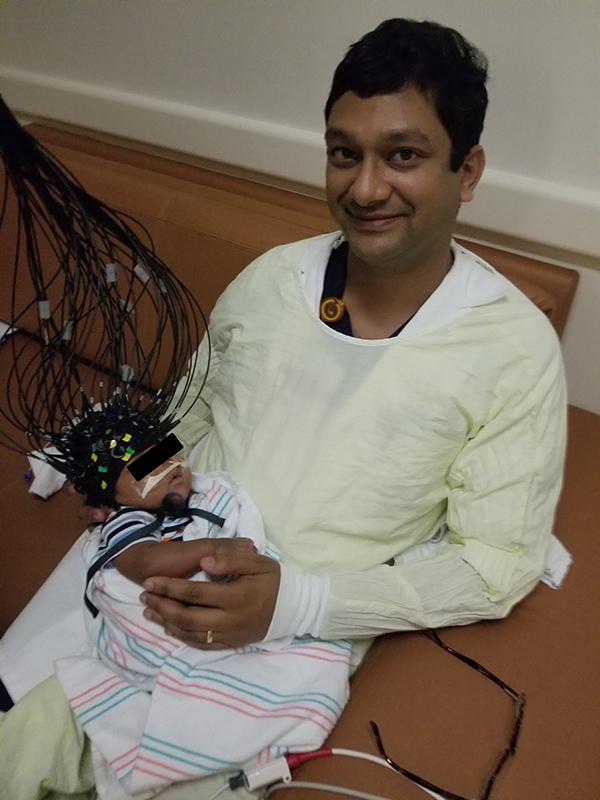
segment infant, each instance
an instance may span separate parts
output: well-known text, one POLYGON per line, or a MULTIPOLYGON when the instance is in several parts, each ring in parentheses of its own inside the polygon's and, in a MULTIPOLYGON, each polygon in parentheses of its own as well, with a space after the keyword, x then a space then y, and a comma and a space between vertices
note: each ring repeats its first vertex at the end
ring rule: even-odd
MULTIPOLYGON (((118 789, 145 798, 171 783, 252 766, 291 751, 319 748, 337 720, 347 698, 350 648, 346 641, 330 642, 306 637, 265 642, 241 648, 197 650, 166 634, 161 627, 144 618, 144 607, 139 599, 142 581, 156 575, 207 580, 198 563, 207 550, 199 548, 199 539, 214 537, 243 537, 250 540, 258 551, 277 559, 277 550, 266 542, 261 517, 249 495, 229 476, 223 473, 196 474, 180 456, 173 456, 138 481, 128 469, 122 469, 114 486, 115 510, 89 535, 83 550, 88 571, 85 604, 90 647, 87 653, 57 662, 56 673, 73 711, 92 743, 97 791, 101 799, 119 796, 118 789)), ((218 631, 207 631, 207 642, 218 641, 218 631)))
MULTIPOLYGON (((116 482, 113 494, 117 506, 102 525, 93 532, 84 546, 84 558, 88 569, 85 602, 93 618, 88 618, 88 630, 93 631, 99 658, 140 688, 152 691, 157 675, 156 666, 162 659, 164 643, 153 653, 149 641, 157 634, 162 641, 165 634, 142 617, 144 608, 139 601, 140 587, 147 578, 158 575, 208 581, 208 576, 199 570, 199 562, 207 549, 197 540, 221 537, 242 537, 259 552, 278 558, 277 551, 266 543, 260 514, 249 496, 231 477, 222 473, 194 474, 182 456, 174 455, 140 480, 136 480, 129 469, 123 469, 116 482), (131 646, 141 630, 146 644, 131 646)), ((207 644, 212 643, 215 633, 207 630, 207 644)), ((182 646, 178 640, 170 639, 173 648, 182 646)), ((142 452, 131 463, 142 457, 142 452)))

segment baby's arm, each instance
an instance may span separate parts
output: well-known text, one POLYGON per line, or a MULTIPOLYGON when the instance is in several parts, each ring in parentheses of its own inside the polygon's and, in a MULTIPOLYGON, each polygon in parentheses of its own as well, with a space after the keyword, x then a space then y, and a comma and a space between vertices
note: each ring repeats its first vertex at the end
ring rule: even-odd
POLYGON ((207 554, 206 543, 203 539, 198 540, 167 542, 143 541, 131 546, 114 558, 112 562, 122 575, 141 585, 149 577, 158 575, 168 577, 188 578, 200 570, 199 560, 207 554))

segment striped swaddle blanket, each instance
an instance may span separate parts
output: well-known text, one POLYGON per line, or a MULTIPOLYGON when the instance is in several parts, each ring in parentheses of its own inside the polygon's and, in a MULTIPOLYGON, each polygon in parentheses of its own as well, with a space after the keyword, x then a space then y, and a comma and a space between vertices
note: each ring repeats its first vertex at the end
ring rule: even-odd
MULTIPOLYGON (((56 662, 57 675, 76 716, 92 742, 97 792, 101 799, 147 798, 169 784, 261 763, 289 751, 309 750, 320 746, 339 717, 347 698, 350 650, 350 643, 322 641, 307 637, 274 641, 242 648, 214 651, 195 650, 166 635, 162 628, 145 619, 138 599, 141 588, 108 566, 96 573, 87 595, 100 612, 95 620, 88 619, 88 630, 95 644, 96 657, 76 656, 56 662)), ((239 535, 253 539, 259 551, 276 558, 276 551, 265 542, 260 516, 249 496, 227 476, 215 473, 208 476, 194 476, 195 502, 227 519, 221 530, 197 517, 182 530, 183 539, 212 535, 239 535)), ((102 535, 93 533, 84 551, 89 566, 102 550, 102 535)), ((173 537, 173 524, 167 536, 173 537)))

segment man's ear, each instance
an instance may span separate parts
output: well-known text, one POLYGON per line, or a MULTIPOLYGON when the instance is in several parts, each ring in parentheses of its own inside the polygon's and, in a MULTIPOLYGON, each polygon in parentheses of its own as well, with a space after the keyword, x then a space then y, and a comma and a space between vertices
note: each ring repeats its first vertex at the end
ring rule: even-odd
POLYGON ((480 179, 485 167, 485 154, 481 145, 478 144, 473 146, 467 155, 460 169, 461 177, 461 190, 460 197, 461 203, 469 202, 473 199, 475 189, 480 179))

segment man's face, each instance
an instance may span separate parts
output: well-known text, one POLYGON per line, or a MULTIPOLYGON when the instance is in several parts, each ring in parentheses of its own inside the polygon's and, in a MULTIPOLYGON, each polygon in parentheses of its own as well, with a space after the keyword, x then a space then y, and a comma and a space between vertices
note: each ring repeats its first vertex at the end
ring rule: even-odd
POLYGON ((372 267, 394 271, 404 271, 418 266, 429 258, 447 250, 460 203, 469 201, 483 167, 483 152, 479 146, 475 146, 457 173, 450 170, 450 139, 429 98, 414 87, 410 86, 396 92, 363 99, 348 91, 334 103, 327 126, 326 137, 328 159, 327 170, 327 199, 333 216, 348 240, 350 247, 350 258, 372 267), (470 163, 474 152, 478 174, 470 163))
MULTIPOLYGON (((123 469, 116 483, 114 495, 118 505, 128 506, 150 510, 160 509, 164 498, 170 493, 178 493, 186 500, 191 490, 191 471, 186 461, 176 454, 159 466, 140 481, 136 481, 128 469, 123 469)), ((133 459, 132 463, 143 454, 141 453, 133 459)))

